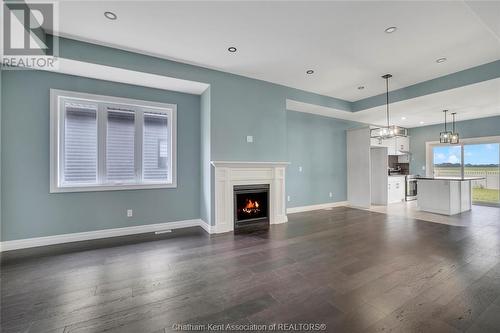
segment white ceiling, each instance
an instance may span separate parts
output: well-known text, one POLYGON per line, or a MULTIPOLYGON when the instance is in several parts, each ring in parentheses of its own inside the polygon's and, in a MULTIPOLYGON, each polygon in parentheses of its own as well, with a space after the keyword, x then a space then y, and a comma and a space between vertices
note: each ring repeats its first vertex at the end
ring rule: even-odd
POLYGON ((352 101, 383 93, 385 88, 381 75, 390 71, 394 76, 390 86, 392 90, 500 59, 500 2, 428 1, 344 1, 319 2, 275 1, 258 2, 224 1, 220 2, 122 1, 65 1, 60 3, 59 30, 62 35, 216 69, 352 101), (107 10, 119 15, 116 21, 107 20, 103 14, 107 10), (398 29, 394 34, 384 34, 384 28, 397 25, 398 29), (238 52, 232 54, 227 51, 228 46, 237 46, 238 52), (445 57, 449 60, 439 65, 434 60, 445 57), (315 70, 314 75, 305 75, 307 69, 315 70), (366 86, 364 90, 357 90, 358 85, 366 86))
MULTIPOLYGON (((500 115, 500 78, 479 83, 406 100, 390 104, 390 114, 391 124, 395 124, 409 128, 444 123, 443 108, 457 113, 455 120, 459 121, 500 115)), ((287 99, 287 109, 297 111, 315 114, 381 126, 386 125, 386 112, 385 105, 357 112, 349 112, 295 101, 287 99)))

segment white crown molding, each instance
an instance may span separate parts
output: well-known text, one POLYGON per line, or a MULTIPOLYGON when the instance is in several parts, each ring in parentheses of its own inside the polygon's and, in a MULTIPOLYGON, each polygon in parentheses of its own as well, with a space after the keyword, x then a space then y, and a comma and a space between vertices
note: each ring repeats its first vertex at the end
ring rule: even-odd
POLYGON ((259 162, 239 161, 211 161, 211 164, 215 167, 230 167, 228 168, 237 167, 250 167, 254 166, 259 167, 266 167, 285 166, 290 164, 292 163, 284 161, 272 162, 259 162))
POLYGON ((210 85, 206 83, 193 81, 144 72, 86 62, 63 58, 57 58, 54 68, 44 67, 37 68, 41 70, 83 77, 129 84, 159 89, 198 95, 201 95, 210 85))
POLYGON ((210 226, 205 222, 200 219, 193 219, 189 220, 186 220, 129 227, 109 229, 100 230, 85 232, 65 234, 41 237, 13 240, 0 242, 0 252, 21 249, 58 244, 82 241, 106 238, 130 235, 154 232, 167 230, 199 226, 209 233, 213 233, 210 226))
POLYGON ((287 208, 287 214, 303 212, 325 209, 335 207, 348 206, 348 201, 337 201, 339 202, 334 202, 322 204, 310 205, 306 206, 294 207, 287 208))

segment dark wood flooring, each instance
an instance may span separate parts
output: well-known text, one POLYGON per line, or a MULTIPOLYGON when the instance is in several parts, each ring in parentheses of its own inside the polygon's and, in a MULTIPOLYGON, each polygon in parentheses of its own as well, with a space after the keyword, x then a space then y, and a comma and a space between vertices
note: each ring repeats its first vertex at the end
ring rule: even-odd
POLYGON ((199 228, 180 230, 153 239, 148 235, 3 253, 1 271, 1 327, 3 332, 171 332, 174 324, 227 324, 316 323, 326 325, 327 332, 500 332, 500 214, 497 223, 460 227, 438 224, 343 207, 333 209, 289 215, 290 223, 275 226, 268 232, 240 235, 229 234, 209 237, 199 228))

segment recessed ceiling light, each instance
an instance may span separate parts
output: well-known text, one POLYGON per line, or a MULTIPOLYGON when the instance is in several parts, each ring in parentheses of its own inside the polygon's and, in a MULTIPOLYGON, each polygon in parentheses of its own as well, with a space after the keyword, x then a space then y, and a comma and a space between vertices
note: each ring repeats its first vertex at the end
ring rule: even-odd
POLYGON ((420 121, 420 124, 424 124, 424 121, 420 121))
POLYGON ((442 63, 448 60, 446 59, 448 58, 442 57, 444 58, 440 58, 435 61, 438 63, 442 63))
POLYGON ((406 117, 402 116, 404 117, 401 117, 402 120, 406 120, 406 117))
POLYGON ((228 50, 229 52, 233 53, 237 51, 237 48, 235 47, 229 47, 228 50))
POLYGON ((358 90, 362 90, 366 88, 363 86, 358 86, 357 88, 358 90))
POLYGON ((308 70, 307 69, 306 74, 310 75, 314 73, 314 70, 308 70))
POLYGON ((389 27, 385 29, 385 32, 388 33, 392 33, 396 31, 397 29, 397 27, 396 27, 392 26, 394 27, 389 27))
POLYGON ((117 19, 117 15, 114 13, 109 11, 105 11, 107 12, 104 12, 104 16, 109 19, 111 20, 115 20, 117 19))

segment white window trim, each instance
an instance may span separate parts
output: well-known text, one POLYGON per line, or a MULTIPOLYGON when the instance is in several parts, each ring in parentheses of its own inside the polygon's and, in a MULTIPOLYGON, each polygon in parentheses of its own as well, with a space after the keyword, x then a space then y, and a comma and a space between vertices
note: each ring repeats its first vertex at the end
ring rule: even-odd
MULTIPOLYGON (((50 89, 50 193, 79 192, 107 191, 168 188, 177 188, 177 105, 117 97, 91 94, 54 89, 50 89), (169 155, 171 168, 171 181, 168 183, 156 183, 156 182, 136 184, 97 185, 81 186, 61 186, 60 181, 62 162, 60 158, 61 146, 61 129, 63 124, 62 119, 59 100, 64 97, 71 98, 85 99, 96 102, 105 103, 113 103, 137 107, 157 108, 162 109, 162 113, 166 110, 169 115, 170 130, 169 132, 171 145, 168 147, 172 149, 169 155)), ((142 166, 138 169, 137 164, 138 160, 142 161, 142 147, 136 147, 136 173, 141 172, 142 166)), ((137 119, 135 124, 141 124, 136 126, 136 136, 142 135, 142 113, 140 113, 139 122, 137 119)), ((101 139, 98 143, 100 156, 106 150, 101 139)), ((102 167, 100 161, 104 160, 98 157, 98 177, 102 176, 102 167)), ((102 110, 98 110, 97 122, 102 121, 103 117, 98 114, 102 110)))
MULTIPOLYGON (((461 137, 458 144, 444 144, 437 141, 430 141, 426 142, 426 177, 433 177, 434 169, 434 163, 433 148, 439 146, 461 146, 461 159, 463 162, 464 145, 473 144, 481 144, 496 143, 500 143, 500 136, 488 136, 486 137, 462 138, 461 137)), ((462 163, 461 172, 462 178, 464 174, 464 167, 462 163)))

